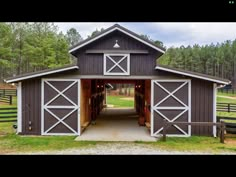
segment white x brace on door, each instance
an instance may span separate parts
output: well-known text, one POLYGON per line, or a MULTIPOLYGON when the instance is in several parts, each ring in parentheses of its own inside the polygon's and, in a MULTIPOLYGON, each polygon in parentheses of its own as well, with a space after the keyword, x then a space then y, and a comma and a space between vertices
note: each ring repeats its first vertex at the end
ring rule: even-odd
MULTIPOLYGON (((152 80, 151 95, 151 124, 152 122, 151 131, 151 136, 158 136, 162 134, 163 126, 165 122, 191 122, 191 80, 152 80)), ((167 129, 167 136, 191 136, 191 125, 175 125, 175 124, 167 129)))
POLYGON ((42 101, 41 106, 42 104, 41 119, 42 119, 41 124, 41 134, 44 135, 80 135, 80 80, 76 79, 42 79, 42 101))

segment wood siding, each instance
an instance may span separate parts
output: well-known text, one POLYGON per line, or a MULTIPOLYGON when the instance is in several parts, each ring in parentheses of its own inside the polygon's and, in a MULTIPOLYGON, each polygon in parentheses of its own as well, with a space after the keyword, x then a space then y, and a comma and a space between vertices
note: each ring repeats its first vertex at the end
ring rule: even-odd
POLYGON ((146 54, 130 54, 130 75, 155 75, 156 71, 155 72, 156 60, 160 55, 160 53, 138 41, 120 32, 114 32, 80 49, 76 55, 78 59, 79 73, 82 75, 103 75, 103 54, 101 53, 86 53, 86 50, 97 50, 106 51, 110 50, 114 51, 113 45, 114 46, 116 40, 118 40, 118 45, 119 43, 120 47, 118 50, 125 50, 129 51, 136 50, 145 50, 149 52, 146 54))
MULTIPOLYGON (((158 71, 156 74, 159 76, 163 76, 172 77, 175 79, 179 78, 180 79, 191 79, 191 121, 194 122, 213 122, 213 82, 206 81, 204 80, 187 77, 163 71, 158 71)), ((191 131, 191 135, 196 135, 213 136, 213 127, 203 126, 202 127, 198 126, 192 126, 191 131)))
POLYGON ((84 128, 86 127, 91 120, 91 110, 89 102, 89 98, 91 102, 91 80, 81 80, 81 87, 80 92, 81 96, 80 103, 80 117, 81 127, 84 128))
MULTIPOLYGON (((213 122, 213 83, 211 82, 206 81, 198 79, 192 79, 191 86, 191 96, 192 94, 191 103, 191 114, 192 122, 213 122)), ((213 134, 213 128, 211 127, 205 126, 199 127, 201 126, 192 126, 192 135, 205 135, 212 136, 213 134)))
POLYGON ((146 101, 145 110, 146 110, 145 113, 145 118, 146 122, 150 123, 151 114, 150 110, 151 98, 151 80, 145 80, 145 103, 146 101))
POLYGON ((27 80, 22 82, 22 134, 37 135, 41 134, 41 79, 33 79, 31 80, 27 80), (30 131, 29 128, 29 123, 31 120, 31 125, 32 129, 30 131))

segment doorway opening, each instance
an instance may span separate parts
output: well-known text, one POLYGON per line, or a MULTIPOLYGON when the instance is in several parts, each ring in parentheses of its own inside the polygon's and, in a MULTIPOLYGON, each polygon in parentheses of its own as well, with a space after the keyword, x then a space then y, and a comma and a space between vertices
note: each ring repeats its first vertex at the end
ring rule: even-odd
POLYGON ((80 117, 83 133, 82 131, 81 136, 76 138, 78 140, 110 141, 156 141, 155 137, 151 137, 150 131, 150 127, 145 126, 148 124, 150 125, 150 110, 148 109, 150 105, 150 97, 151 91, 150 84, 150 80, 120 80, 102 79, 96 80, 93 79, 89 80, 81 80, 81 112, 80 117))
POLYGON ((108 83, 107 85, 106 83, 106 107, 109 108, 127 108, 131 109, 134 108, 134 84, 120 84, 116 83, 112 84, 108 83))

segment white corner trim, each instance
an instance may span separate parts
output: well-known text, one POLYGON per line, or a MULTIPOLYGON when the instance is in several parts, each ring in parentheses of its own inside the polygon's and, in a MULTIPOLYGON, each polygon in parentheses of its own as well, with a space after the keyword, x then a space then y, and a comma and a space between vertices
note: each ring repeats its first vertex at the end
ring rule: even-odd
POLYGON ((164 54, 165 52, 166 51, 162 50, 154 45, 151 44, 147 42, 146 41, 139 38, 130 33, 129 33, 118 27, 114 27, 116 28, 113 28, 106 32, 90 40, 89 40, 86 42, 70 50, 69 49, 69 53, 70 53, 90 43, 110 33, 116 30, 120 31, 129 36, 145 44, 146 45, 147 45, 152 48, 159 51, 160 52, 164 54))
POLYGON ((23 83, 19 82, 17 88, 17 133, 21 133, 22 131, 22 84, 23 83))
POLYGON ((52 74, 60 72, 69 70, 74 69, 79 69, 79 67, 77 66, 73 66, 71 67, 66 68, 50 71, 46 72, 37 74, 33 74, 28 76, 16 78, 17 79, 6 80, 6 83, 16 82, 22 80, 33 78, 42 76, 50 74, 52 74))
MULTIPOLYGON (((188 112, 188 122, 191 122, 191 112, 192 114, 191 109, 191 105, 192 107, 191 100, 191 80, 189 80, 188 85, 188 103, 189 107, 188 112)), ((191 129, 191 125, 188 125, 188 134, 190 137, 192 133, 191 129)))
MULTIPOLYGON (((216 123, 217 119, 216 121, 216 104, 217 90, 217 85, 215 82, 213 85, 213 123, 216 123)), ((216 126, 213 126, 213 136, 216 137, 216 126)))
POLYGON ((78 126, 77 133, 78 131, 77 135, 80 136, 81 134, 81 124, 80 120, 81 122, 80 113, 80 105, 81 91, 81 81, 82 80, 78 79, 78 94, 77 107, 78 105, 77 114, 78 117, 77 122, 78 120, 77 125, 78 126))
POLYGON ((174 73, 178 74, 182 74, 183 75, 192 77, 201 79, 210 81, 222 84, 228 84, 231 82, 226 82, 214 79, 204 77, 196 75, 183 72, 174 70, 174 69, 165 68, 160 66, 156 66, 155 69, 161 70, 174 73))
POLYGON ((152 80, 151 81, 151 98, 150 96, 151 100, 151 136, 154 136, 154 111, 153 107, 154 103, 154 82, 156 81, 152 80))
POLYGON ((45 134, 44 133, 44 107, 43 109, 44 105, 44 79, 41 79, 41 135, 45 134))

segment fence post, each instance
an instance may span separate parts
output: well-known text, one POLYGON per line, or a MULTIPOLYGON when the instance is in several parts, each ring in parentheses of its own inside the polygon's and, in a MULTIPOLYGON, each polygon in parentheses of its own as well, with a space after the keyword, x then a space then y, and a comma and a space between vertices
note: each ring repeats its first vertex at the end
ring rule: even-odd
POLYGON ((9 104, 12 105, 12 95, 9 95, 9 104))
POLYGON ((230 111, 230 103, 227 104, 228 110, 229 113, 230 111))
POLYGON ((5 96, 5 89, 3 89, 3 96, 5 96))
POLYGON ((225 122, 223 121, 221 121, 220 130, 221 134, 220 132, 220 142, 223 143, 224 143, 224 136, 225 126, 225 122))

